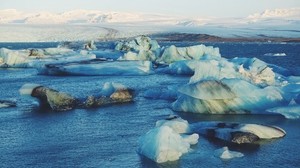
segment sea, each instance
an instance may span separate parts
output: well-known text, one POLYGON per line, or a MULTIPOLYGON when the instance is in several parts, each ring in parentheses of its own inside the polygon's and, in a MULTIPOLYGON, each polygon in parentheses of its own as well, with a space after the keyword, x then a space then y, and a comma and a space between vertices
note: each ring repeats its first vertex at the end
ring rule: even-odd
MULTIPOLYGON (((177 168, 246 167, 268 167, 285 168, 300 167, 299 153, 300 149, 300 119, 287 119, 279 115, 209 115, 175 112, 170 108, 172 100, 153 99, 145 98, 144 93, 148 90, 161 90, 168 87, 182 85, 188 83, 190 76, 155 74, 144 76, 50 76, 38 75, 36 69, 0 69, 0 100, 13 100, 17 102, 17 107, 5 108, 0 108, 0 168, 7 168, 35 167, 40 168, 47 167, 124 167, 137 168, 148 167, 177 168), (138 138, 154 127, 157 120, 164 119, 170 115, 177 115, 191 123, 203 121, 218 121, 261 124, 279 126, 287 132, 286 136, 280 139, 267 140, 251 145, 234 145, 215 139, 210 139, 200 136, 198 144, 192 146, 192 150, 184 155, 177 161, 158 164, 138 154, 138 138), (133 102, 129 103, 89 109, 79 109, 63 112, 52 112, 39 109, 35 100, 20 95, 19 90, 25 83, 36 83, 83 98, 98 93, 105 82, 114 82, 121 83, 135 90, 133 102), (245 157, 223 160, 214 155, 215 150, 227 146, 231 150, 242 152, 245 157)), ((249 42, 245 43, 239 42, 229 43, 203 43, 219 48, 222 56, 229 59, 236 57, 255 57, 268 63, 280 66, 289 70, 294 74, 300 74, 300 43, 274 43, 270 42, 262 43, 249 42)), ((58 43, 50 43, 0 43, 0 48, 19 49, 56 47, 58 43)), ((175 45, 180 46, 186 46, 200 44, 195 42, 166 42, 160 42, 161 46, 175 45)), ((114 42, 96 42, 98 49, 111 48, 114 42)))

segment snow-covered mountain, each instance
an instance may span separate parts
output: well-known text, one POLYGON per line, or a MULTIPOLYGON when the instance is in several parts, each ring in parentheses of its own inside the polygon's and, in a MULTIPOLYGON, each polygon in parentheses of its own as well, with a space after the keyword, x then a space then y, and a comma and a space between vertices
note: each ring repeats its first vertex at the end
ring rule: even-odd
POLYGON ((258 21, 268 19, 279 19, 296 20, 300 20, 300 8, 292 8, 288 9, 283 9, 265 10, 264 12, 260 13, 256 13, 248 16, 247 19, 256 22, 254 21, 258 21))
POLYGON ((61 24, 84 23, 90 24, 97 23, 121 23, 144 22, 153 22, 168 23, 172 22, 173 23, 177 23, 178 17, 174 17, 165 15, 151 14, 130 13, 120 12, 105 12, 94 10, 75 10, 59 13, 41 12, 37 12, 29 13, 18 11, 15 9, 6 9, 4 10, 0 10, 0 24, 20 23, 29 24, 61 24))
POLYGON ((126 13, 124 12, 106 12, 95 10, 76 10, 68 11, 60 13, 40 12, 25 12, 19 11, 15 9, 10 9, 0 10, 0 24, 22 23, 23 24, 86 24, 109 23, 140 23, 154 25, 176 25, 181 26, 196 27, 206 25, 216 25, 223 26, 255 23, 268 24, 272 23, 281 25, 283 22, 287 22, 292 23, 300 21, 300 8, 292 8, 290 9, 283 9, 267 10, 261 13, 256 13, 244 18, 226 18, 200 17, 189 18, 181 16, 172 16, 157 14, 126 13))
POLYGON ((276 37, 295 37, 299 38, 300 18, 300 8, 293 8, 291 9, 285 9, 267 10, 261 13, 253 14, 243 18, 229 18, 199 17, 189 18, 182 16, 171 16, 159 14, 146 14, 136 13, 114 12, 104 12, 96 10, 73 10, 60 13, 40 12, 24 12, 13 9, 0 10, 0 42, 16 42, 55 41, 71 41, 97 39, 105 39, 124 38, 144 34, 166 33, 170 32, 181 33, 207 34, 222 37, 259 37, 263 36, 276 37))

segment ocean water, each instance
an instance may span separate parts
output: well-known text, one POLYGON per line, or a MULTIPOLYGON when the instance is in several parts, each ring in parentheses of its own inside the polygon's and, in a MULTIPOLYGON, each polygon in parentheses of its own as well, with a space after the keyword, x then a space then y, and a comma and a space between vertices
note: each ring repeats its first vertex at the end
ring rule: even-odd
MULTIPOLYGON (((300 167, 299 153, 300 147, 300 120, 290 120, 278 115, 205 115, 173 112, 170 108, 172 101, 147 99, 143 97, 143 93, 148 89, 158 90, 169 86, 186 84, 190 78, 186 76, 177 76, 157 74, 146 76, 94 76, 90 77, 74 76, 66 76, 58 77, 37 75, 36 69, 0 69, 0 99, 13 99, 17 101, 17 107, 11 108, 0 108, 0 167, 104 167, 209 167, 300 167), (139 137, 154 127, 157 120, 163 119, 172 114, 177 114, 191 123, 202 121, 221 121, 275 125, 284 129, 288 133, 285 137, 280 139, 264 141, 253 145, 238 146, 214 139, 208 139, 201 136, 197 145, 192 146, 192 151, 182 156, 179 161, 162 164, 157 164, 152 161, 138 155, 137 150, 137 141, 139 137), (89 95, 97 94, 105 82, 119 82, 135 89, 135 98, 133 103, 90 109, 78 109, 66 112, 52 112, 40 110, 32 99, 20 96, 18 91, 24 83, 37 83, 83 98, 89 95), (225 161, 214 156, 214 150, 229 145, 229 149, 241 152, 246 156, 225 161)), ((272 64, 276 64, 296 72, 300 65, 300 43, 206 43, 220 48, 221 53, 225 58, 242 57, 256 57, 272 64), (285 53, 287 56, 266 56, 267 53, 285 53)), ((56 47, 58 43, 1 43, 0 47, 5 47, 13 49, 56 47)), ((161 45, 174 44, 178 46, 185 46, 197 43, 175 43, 165 42, 161 45)), ((109 48, 112 43, 97 43, 98 48, 109 48)))

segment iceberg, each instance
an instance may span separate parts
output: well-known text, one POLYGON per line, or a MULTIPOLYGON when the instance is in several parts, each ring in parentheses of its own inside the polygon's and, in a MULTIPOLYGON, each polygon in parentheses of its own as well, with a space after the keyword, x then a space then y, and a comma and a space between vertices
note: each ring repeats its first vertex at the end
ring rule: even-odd
POLYGON ((224 79, 220 81, 212 80, 202 81, 195 83, 186 85, 179 90, 180 93, 182 93, 178 98, 172 105, 172 109, 175 111, 212 114, 241 114, 258 112, 263 111, 269 108, 280 105, 285 101, 279 89, 275 87, 270 86, 265 88, 260 88, 250 83, 240 79, 224 79))
POLYGON ((78 53, 70 49, 62 48, 52 48, 38 49, 16 50, 10 50, 5 48, 1 48, 0 51, 0 67, 11 68, 11 67, 20 68, 40 68, 44 66, 45 64, 50 63, 57 63, 74 61, 87 60, 96 58, 95 54, 91 54, 84 52, 78 53))
POLYGON ((78 101, 77 99, 68 94, 54 90, 50 88, 46 87, 36 84, 24 84, 19 91, 21 95, 29 95, 36 98, 40 100, 40 106, 43 108, 49 108, 53 110, 54 111, 65 111, 69 110, 74 109, 78 101))
MULTIPOLYGON (((190 145, 198 144, 199 134, 212 138, 217 138, 231 143, 242 144, 254 143, 262 139, 283 138, 287 133, 281 128, 274 126, 268 126, 256 124, 249 124, 229 123, 210 121, 212 122, 198 122, 190 124, 185 120, 181 119, 180 117, 171 115, 167 119, 156 121, 156 128, 152 129, 138 139, 138 153, 158 163, 161 163, 178 160, 182 155, 190 151, 190 145)), ((223 159, 231 159, 237 157, 243 157, 242 153, 231 151, 226 147, 215 151, 215 155, 223 159)))
POLYGON ((159 55, 161 50, 159 45, 158 45, 157 41, 153 40, 151 40, 151 38, 144 36, 140 36, 134 39, 134 40, 122 42, 122 41, 117 43, 115 47, 115 50, 126 52, 123 56, 119 57, 118 60, 140 60, 155 61, 159 55))
POLYGON ((215 138, 216 138, 233 143, 240 144, 249 143, 253 143, 262 139, 267 139, 280 138, 285 136, 286 132, 282 129, 278 127, 274 126, 270 126, 255 124, 250 124, 228 123, 211 121, 207 121, 209 122, 199 122, 191 124, 190 125, 191 132, 197 133, 208 137, 215 138))
POLYGON ((287 56, 286 53, 267 53, 263 55, 266 56, 274 56, 278 57, 287 56))
POLYGON ((165 48, 160 58, 158 58, 157 62, 162 63, 170 64, 177 61, 186 60, 191 60, 210 59, 220 59, 221 57, 220 53, 219 52, 219 48, 215 48, 211 46, 199 45, 192 46, 186 47, 177 47, 173 45, 172 45, 169 47, 165 48))
POLYGON ((40 74, 49 75, 75 75, 88 76, 123 75, 148 75, 152 73, 152 63, 149 61, 113 61, 97 59, 92 60, 79 62, 68 63, 54 64, 48 64, 44 67, 38 70, 40 74))
POLYGON ((238 70, 240 74, 244 76, 246 78, 244 79, 249 79, 252 83, 261 85, 265 86, 272 85, 275 83, 275 74, 271 68, 267 66, 269 65, 268 64, 256 58, 235 58, 230 61, 238 65, 240 65, 238 70))
POLYGON ((288 105, 289 106, 283 106, 271 108, 272 109, 267 109, 268 112, 281 114, 282 115, 286 118, 291 119, 296 119, 300 118, 300 105, 298 104, 297 103, 293 98, 288 105))
POLYGON ((216 157, 220 157, 222 159, 227 160, 235 158, 242 157, 245 155, 239 152, 233 151, 231 151, 227 148, 229 147, 224 147, 216 150, 215 151, 215 155, 216 157))
POLYGON ((132 90, 121 84, 117 83, 105 83, 103 88, 100 92, 101 95, 97 97, 95 96, 89 96, 85 99, 79 99, 72 96, 66 93, 60 92, 56 90, 37 84, 25 84, 21 87, 19 91, 21 95, 28 96, 28 95, 39 100, 39 104, 41 108, 45 109, 49 109, 53 111, 64 111, 71 110, 77 108, 90 108, 103 106, 107 105, 125 103, 133 101, 133 97, 132 90))
POLYGON ((185 120, 184 120, 181 118, 177 116, 170 116, 170 117, 164 120, 158 120, 156 123, 156 127, 167 126, 169 126, 171 128, 176 132, 180 134, 184 133, 188 133, 190 132, 189 127, 189 123, 185 120))
POLYGON ((189 125, 187 121, 180 118, 176 116, 171 116, 164 120, 159 120, 156 124, 156 128, 150 130, 144 135, 139 138, 138 143, 139 144, 138 153, 158 163, 163 163, 165 162, 178 160, 182 155, 190 151, 190 146, 198 143, 199 135, 197 134, 188 135, 183 133, 189 132, 189 125))
POLYGON ((139 138, 139 146, 138 153, 145 156, 150 159, 158 163, 162 163, 170 161, 175 161, 179 159, 182 155, 188 152, 190 148, 190 144, 184 140, 181 136, 168 126, 163 126, 152 129, 144 135, 139 138))
POLYGON ((57 47, 58 48, 70 49, 75 50, 82 50, 80 49, 89 50, 96 50, 97 48, 94 43, 94 40, 91 40, 84 43, 84 42, 75 41, 77 42, 73 41, 65 41, 60 43, 57 47))

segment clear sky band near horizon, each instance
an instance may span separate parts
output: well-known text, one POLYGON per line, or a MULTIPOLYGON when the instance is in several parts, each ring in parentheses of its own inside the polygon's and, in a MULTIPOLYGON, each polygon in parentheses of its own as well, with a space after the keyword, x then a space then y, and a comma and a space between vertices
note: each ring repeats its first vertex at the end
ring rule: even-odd
POLYGON ((141 0, 46 0, 0 0, 0 9, 15 9, 26 12, 37 12, 41 11, 58 12, 56 13, 78 9, 108 11, 125 12, 154 13, 192 17, 192 16, 229 17, 244 17, 254 13, 261 12, 267 9, 279 9, 300 7, 300 0, 153 0, 149 1, 141 0))

